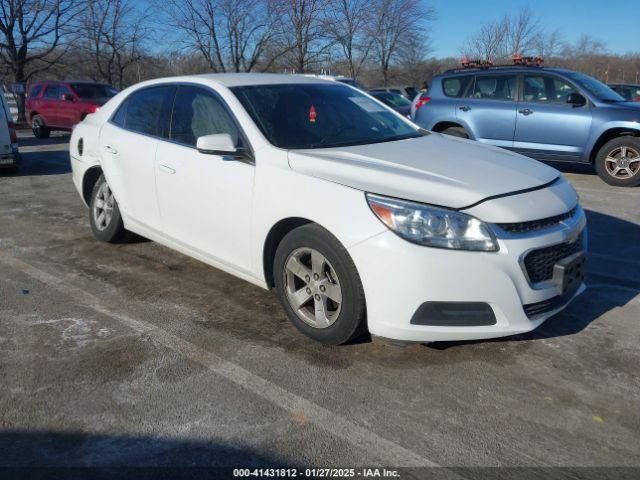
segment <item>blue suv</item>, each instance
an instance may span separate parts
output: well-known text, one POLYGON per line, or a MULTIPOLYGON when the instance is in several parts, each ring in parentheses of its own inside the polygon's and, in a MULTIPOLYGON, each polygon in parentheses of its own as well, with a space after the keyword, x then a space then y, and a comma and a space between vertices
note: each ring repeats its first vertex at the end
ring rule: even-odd
POLYGON ((543 161, 568 161, 594 164, 599 176, 609 184, 619 186, 640 186, 640 104, 629 102, 604 84, 589 76, 566 69, 524 66, 497 66, 453 69, 435 77, 428 91, 415 98, 412 118, 418 125, 429 130, 471 139, 512 150, 543 161))

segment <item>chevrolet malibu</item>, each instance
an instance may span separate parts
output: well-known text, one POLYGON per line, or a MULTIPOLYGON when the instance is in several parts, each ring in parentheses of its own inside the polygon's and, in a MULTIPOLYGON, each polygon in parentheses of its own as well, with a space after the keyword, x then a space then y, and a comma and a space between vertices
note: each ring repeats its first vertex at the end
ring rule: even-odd
POLYGON ((125 89, 74 129, 70 145, 74 184, 90 211, 90 224, 98 241, 118 242, 129 230, 267 289, 274 289, 291 323, 304 334, 324 344, 342 344, 368 331, 375 336, 407 341, 467 340, 504 336, 532 330, 559 311, 584 290, 585 216, 574 189, 556 170, 531 159, 498 148, 423 130, 370 96, 349 86, 312 77, 264 74, 214 74, 153 80, 125 89))

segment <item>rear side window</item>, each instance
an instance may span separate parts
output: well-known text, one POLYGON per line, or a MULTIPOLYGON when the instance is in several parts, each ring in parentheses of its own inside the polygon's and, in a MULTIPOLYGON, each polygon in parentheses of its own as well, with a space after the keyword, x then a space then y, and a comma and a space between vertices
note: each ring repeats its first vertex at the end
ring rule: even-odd
POLYGON ((194 147, 199 137, 212 134, 227 133, 231 135, 235 145, 238 145, 239 131, 234 121, 220 100, 210 92, 202 88, 185 86, 178 88, 175 98, 171 122, 171 128, 170 139, 194 147))
POLYGON ((40 93, 42 91, 43 85, 39 84, 38 84, 34 86, 33 86, 29 92, 29 93, 28 97, 31 98, 37 97, 40 93))
POLYGON ((163 136, 162 128, 163 120, 167 117, 162 113, 167 111, 167 106, 170 105, 175 87, 168 85, 142 89, 132 94, 127 100, 125 128, 135 132, 155 136, 163 136))
POLYGON ((515 100, 516 94, 516 75, 481 75, 477 76, 475 82, 471 98, 493 100, 506 100, 511 101, 515 100))
POLYGON ((470 82, 473 77, 469 76, 461 76, 459 77, 455 77, 447 78, 443 79, 442 83, 443 91, 446 96, 455 98, 459 98, 463 96, 470 82))

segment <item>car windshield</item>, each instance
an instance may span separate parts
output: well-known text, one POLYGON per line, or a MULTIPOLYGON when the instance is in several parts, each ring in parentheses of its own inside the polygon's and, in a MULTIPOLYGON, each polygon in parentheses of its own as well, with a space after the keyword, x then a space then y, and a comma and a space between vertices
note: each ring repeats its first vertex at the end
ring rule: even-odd
POLYGON ((415 138, 422 135, 418 129, 400 118, 391 110, 352 88, 338 84, 329 84, 302 83, 235 87, 231 89, 268 140, 277 147, 287 149, 304 149, 337 147, 368 144, 415 138))
POLYGON ((86 99, 109 98, 113 97, 117 93, 116 89, 108 85, 99 84, 81 83, 71 84, 73 89, 80 98, 86 99))
POLYGON ((566 75, 580 86, 601 101, 606 102, 624 102, 625 99, 605 84, 599 81, 594 78, 584 74, 575 72, 570 72, 566 75))
POLYGON ((378 93, 377 92, 372 94, 373 96, 387 105, 394 107, 410 106, 411 102, 401 95, 396 93, 384 92, 378 93))

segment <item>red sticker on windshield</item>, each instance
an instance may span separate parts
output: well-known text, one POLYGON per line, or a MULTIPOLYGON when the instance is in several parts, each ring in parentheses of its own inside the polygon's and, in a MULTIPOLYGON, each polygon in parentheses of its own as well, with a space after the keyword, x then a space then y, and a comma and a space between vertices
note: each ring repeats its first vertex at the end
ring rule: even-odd
POLYGON ((315 123, 317 116, 316 111, 313 105, 311 105, 309 112, 309 122, 315 123))

